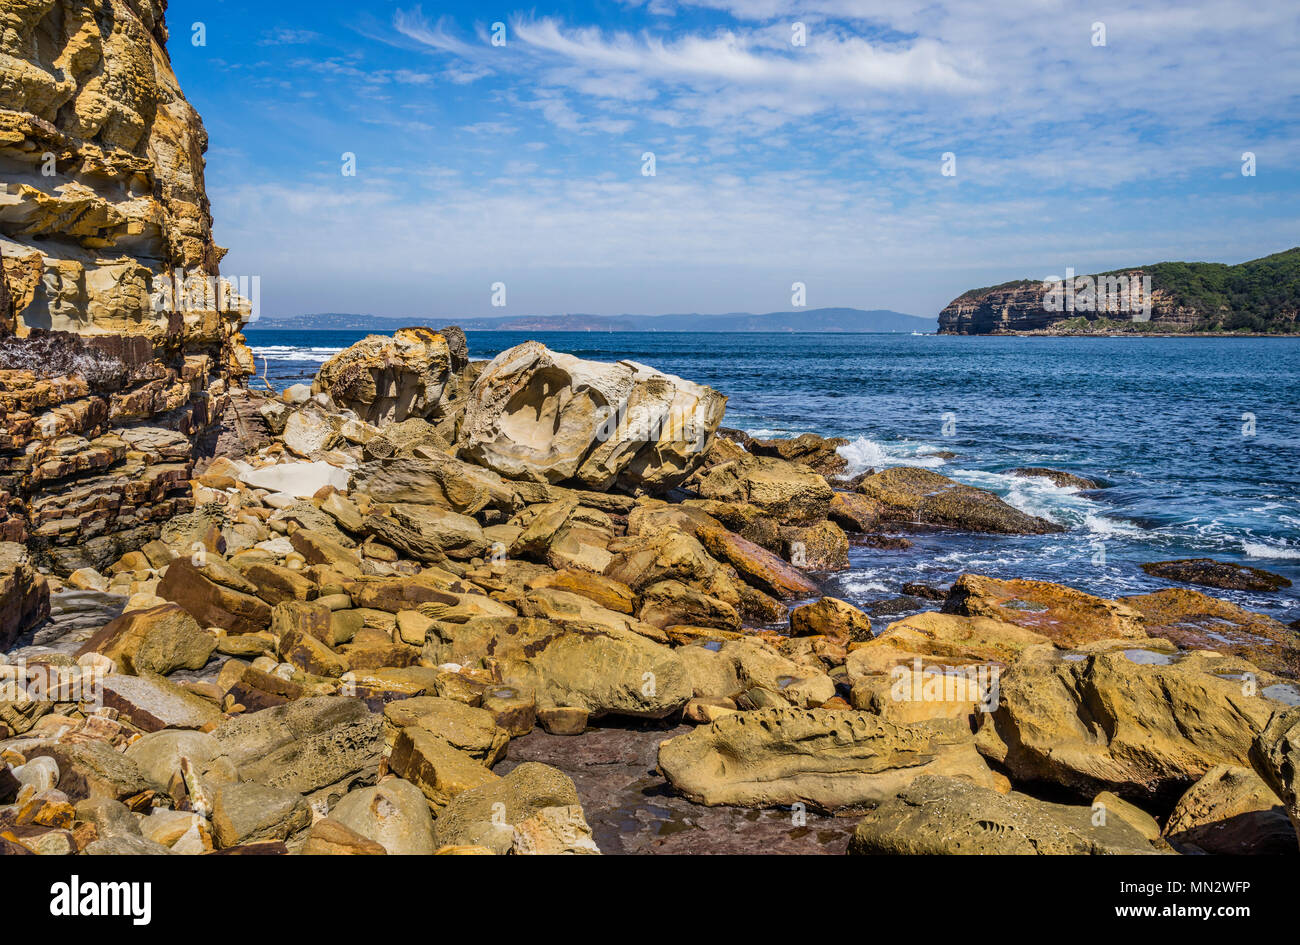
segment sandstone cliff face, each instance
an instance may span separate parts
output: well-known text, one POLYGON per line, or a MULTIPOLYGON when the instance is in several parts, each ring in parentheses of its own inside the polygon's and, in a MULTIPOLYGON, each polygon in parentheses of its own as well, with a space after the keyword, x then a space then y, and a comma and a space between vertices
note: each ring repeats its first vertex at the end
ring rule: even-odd
POLYGON ((223 251, 213 243, 203 172, 207 137, 198 115, 181 94, 166 52, 165 0, 3 0, 0 11, 0 408, 0 539, 28 542, 38 564, 65 572, 83 564, 102 564, 155 535, 163 520, 188 507, 195 442, 226 410, 230 380, 253 369, 239 329, 250 308, 244 299, 218 299, 215 278, 223 251))
MULTIPOLYGON (((1096 304, 1096 310, 1054 311, 1045 304, 1046 290, 1042 281, 1028 280, 966 293, 949 303, 939 315, 939 334, 992 334, 1017 332, 1086 333, 1092 330, 1108 333, 1129 329, 1183 332, 1194 330, 1201 316, 1196 310, 1177 305, 1166 292, 1155 285, 1151 292, 1149 321, 1134 320, 1134 312, 1121 310, 1114 302, 1096 304)), ((1139 269, 1116 274, 1127 278, 1129 285, 1139 284, 1148 273, 1139 269)))

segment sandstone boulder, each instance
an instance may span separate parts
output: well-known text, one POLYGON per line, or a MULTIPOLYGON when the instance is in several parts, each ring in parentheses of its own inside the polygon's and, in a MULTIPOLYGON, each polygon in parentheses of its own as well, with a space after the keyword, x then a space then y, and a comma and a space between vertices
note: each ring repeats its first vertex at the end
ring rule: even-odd
POLYGON ((1172 802, 1216 764, 1245 765, 1251 741, 1280 703, 1264 695, 1268 683, 1253 666, 1234 658, 1196 652, 1160 663, 1134 657, 1139 651, 1102 652, 1094 655, 1064 654, 1045 646, 1028 649, 1000 677, 1000 704, 992 714, 983 716, 979 736, 980 750, 1007 769, 1016 780, 1053 782, 1088 798, 1106 789, 1126 798, 1162 798, 1172 802))
POLYGON ((1209 854, 1245 855, 1295 854, 1297 850, 1297 833, 1277 795, 1252 769, 1229 765, 1218 765, 1211 769, 1181 797, 1167 820, 1162 833, 1173 844, 1190 852, 1202 851, 1209 854))
POLYGON ((1003 580, 966 573, 953 585, 943 606, 943 613, 974 617, 985 617, 1017 625, 1048 637, 1060 645, 1069 647, 1100 640, 1123 638, 1139 639, 1146 636, 1142 614, 1124 603, 1103 599, 1066 586, 1043 581, 1003 580))
POLYGON ((236 716, 221 723, 212 731, 223 756, 237 767, 241 779, 304 794, 334 785, 373 782, 383 749, 382 717, 369 711, 360 700, 340 697, 318 697, 298 700, 285 705, 236 716))
POLYGON ((157 596, 180 605, 203 627, 220 627, 232 633, 251 633, 265 630, 270 624, 272 608, 255 594, 257 588, 236 572, 241 590, 231 586, 230 569, 218 558, 210 555, 205 557, 180 557, 171 562, 157 588, 157 596))
POLYGON ((418 726, 409 726, 398 733, 387 763, 391 771, 418 787, 435 810, 445 807, 456 795, 498 778, 482 762, 459 750, 426 728, 418 726))
POLYGON ((827 518, 833 493, 824 478, 806 467, 773 457, 758 457, 746 454, 742 457, 710 467, 692 481, 702 498, 753 505, 775 520, 787 524, 813 524, 827 518))
POLYGON ((187 610, 175 603, 167 603, 158 606, 129 612, 105 625, 82 646, 77 655, 99 653, 113 660, 120 672, 165 675, 179 669, 199 670, 204 667, 216 647, 216 639, 212 634, 204 632, 187 610))
POLYGON ((949 719, 903 726, 886 722, 868 713, 837 710, 780 708, 726 715, 710 724, 660 743, 658 766, 675 789, 697 803, 763 807, 803 803, 815 809, 830 811, 865 806, 886 800, 922 774, 934 774, 967 778, 981 787, 996 789, 1003 783, 979 757, 967 726, 949 719))
POLYGON ((586 629, 566 628, 543 618, 473 618, 462 625, 440 624, 441 642, 425 649, 437 664, 473 665, 486 658, 494 658, 536 691, 539 707, 581 707, 597 718, 607 714, 660 719, 681 708, 693 694, 686 671, 675 652, 634 632, 611 627, 586 629))
POLYGON ((423 855, 435 852, 433 821, 426 798, 416 786, 397 778, 391 778, 376 786, 362 788, 346 794, 331 811, 331 817, 349 830, 380 845, 390 855, 423 855))
POLYGON ((547 809, 581 806, 573 781, 558 769, 534 762, 525 762, 505 776, 459 794, 440 812, 434 827, 436 847, 480 845, 500 855, 509 852, 515 844, 515 828, 547 809))
POLYGON ((680 482, 693 471, 711 440, 725 408, 725 398, 711 389, 627 360, 607 365, 551 351, 537 342, 526 342, 500 354, 485 367, 472 386, 462 426, 461 455, 509 478, 552 483, 571 481, 602 492, 616 485, 624 489, 665 490, 680 482))
POLYGON ((819 601, 796 608, 790 612, 790 632, 797 636, 824 635, 845 643, 870 641, 872 637, 870 617, 845 601, 831 597, 823 597, 819 601))
POLYGON ((336 405, 355 411, 362 420, 377 427, 409 418, 439 418, 448 406, 449 382, 467 363, 463 333, 457 328, 435 330, 417 327, 400 329, 390 336, 370 335, 336 355, 322 365, 313 384, 313 390, 327 392, 336 405))
POLYGON ((332 486, 341 491, 347 491, 350 476, 346 470, 323 461, 308 462, 292 462, 269 465, 253 469, 240 474, 241 481, 251 487, 305 499, 310 498, 326 486, 332 486))
POLYGON ((310 808, 299 793, 274 788, 252 782, 220 784, 213 791, 212 825, 217 847, 228 848, 242 843, 266 840, 283 840, 311 824, 312 817, 310 808))
POLYGON ((487 508, 511 515, 523 505, 517 487, 493 471, 431 451, 417 455, 386 458, 362 464, 353 475, 353 488, 357 493, 367 495, 377 502, 433 504, 442 505, 465 515, 477 515, 487 508))
POLYGON ((849 652, 845 666, 850 679, 878 673, 887 673, 895 667, 909 665, 919 658, 925 665, 960 666, 981 663, 1005 664, 1011 662, 1028 647, 1051 643, 1047 637, 1017 625, 985 617, 968 617, 925 611, 892 623, 881 634, 849 652))
POLYGON ((1275 712, 1253 743, 1249 759, 1254 769, 1284 804, 1298 836, 1300 836, 1300 708, 1291 708, 1275 712))
POLYGON ((49 616, 49 591, 47 579, 31 565, 26 548, 17 542, 0 542, 0 650, 8 649, 23 634, 49 616))
POLYGON ((862 855, 1044 855, 1153 854, 1154 849, 1141 833, 1122 818, 1110 817, 1098 826, 1092 807, 1049 803, 1015 792, 1003 794, 968 781, 945 777, 922 776, 875 808, 858 823, 847 852, 862 855))

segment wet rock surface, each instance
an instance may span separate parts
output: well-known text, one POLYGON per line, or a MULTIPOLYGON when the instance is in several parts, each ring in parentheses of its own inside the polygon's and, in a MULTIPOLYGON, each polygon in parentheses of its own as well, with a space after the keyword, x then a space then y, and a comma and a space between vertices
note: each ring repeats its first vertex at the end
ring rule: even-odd
POLYGON ((659 742, 692 731, 694 726, 678 725, 664 728, 627 726, 595 729, 576 737, 556 736, 537 731, 511 743, 510 756, 497 770, 505 770, 528 760, 555 766, 573 779, 598 846, 607 854, 843 854, 856 822, 853 817, 830 817, 809 811, 798 816, 789 809, 761 810, 697 805, 674 793, 655 768, 659 742))

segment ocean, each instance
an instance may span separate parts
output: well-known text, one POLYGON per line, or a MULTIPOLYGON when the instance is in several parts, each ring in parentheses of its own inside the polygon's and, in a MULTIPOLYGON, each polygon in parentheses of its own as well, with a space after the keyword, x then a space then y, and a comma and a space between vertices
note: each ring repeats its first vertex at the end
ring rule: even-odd
MULTIPOLYGON (((632 359, 710 386, 730 397, 724 424, 764 438, 810 433, 845 437, 849 473, 898 465, 924 465, 958 481, 993 491, 1018 508, 1065 525, 1065 533, 1028 537, 920 533, 909 550, 851 549, 852 569, 825 580, 825 592, 863 606, 896 596, 906 581, 946 584, 964 572, 1055 581, 1110 598, 1172 586, 1141 571, 1141 562, 1204 556, 1272 570, 1291 579, 1294 587, 1273 594, 1200 589, 1289 622, 1300 618, 1300 456, 1300 339, 982 337, 880 334, 720 334, 661 332, 468 332, 471 358, 486 359, 524 340, 539 340, 553 349, 596 360, 632 359), (1084 492, 1007 474, 1019 466, 1050 466, 1110 483, 1106 489, 1084 492)), ((252 331, 246 333, 269 382, 278 389, 310 377, 330 355, 364 336, 366 332, 252 331)))

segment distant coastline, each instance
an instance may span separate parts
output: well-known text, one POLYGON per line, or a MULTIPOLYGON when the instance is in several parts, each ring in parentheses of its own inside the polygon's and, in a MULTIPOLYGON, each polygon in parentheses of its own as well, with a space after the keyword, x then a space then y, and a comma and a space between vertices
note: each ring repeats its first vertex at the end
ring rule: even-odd
POLYGON ((275 318, 265 317, 247 327, 252 330, 368 331, 388 334, 402 327, 440 327, 454 323, 466 331, 535 331, 594 332, 631 331, 757 333, 785 332, 842 333, 868 332, 907 333, 915 332, 934 333, 938 327, 937 318, 916 316, 889 310, 863 310, 848 308, 824 308, 759 314, 750 313, 637 315, 629 314, 610 316, 575 314, 482 317, 395 317, 348 313, 326 313, 275 318))

